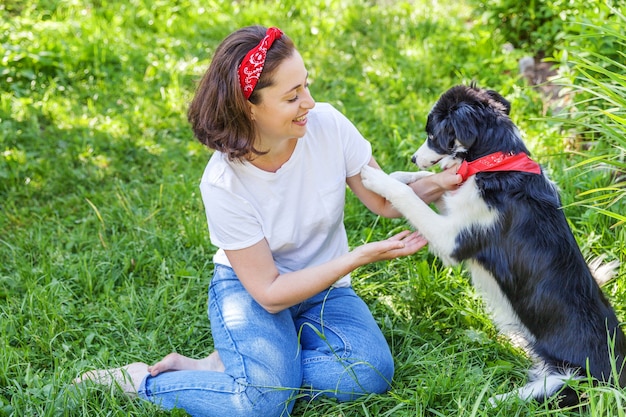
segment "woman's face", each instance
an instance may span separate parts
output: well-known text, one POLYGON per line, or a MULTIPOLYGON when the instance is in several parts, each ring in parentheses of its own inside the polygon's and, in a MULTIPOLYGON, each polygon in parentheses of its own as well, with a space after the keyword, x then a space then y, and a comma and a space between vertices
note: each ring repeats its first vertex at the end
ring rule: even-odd
POLYGON ((295 49, 292 56, 284 60, 278 67, 273 75, 273 84, 258 91, 260 98, 259 104, 250 103, 253 120, 256 125, 261 145, 259 150, 265 150, 270 148, 272 144, 285 139, 301 138, 306 132, 307 116, 308 111, 314 107, 315 102, 308 90, 308 74, 300 55, 295 49))

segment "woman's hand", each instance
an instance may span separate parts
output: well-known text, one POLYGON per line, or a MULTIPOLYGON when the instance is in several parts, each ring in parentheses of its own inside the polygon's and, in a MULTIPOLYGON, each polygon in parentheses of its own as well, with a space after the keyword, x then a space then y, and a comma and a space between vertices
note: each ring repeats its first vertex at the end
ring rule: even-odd
MULTIPOLYGON (((439 199, 445 192, 457 189, 463 183, 461 175, 456 174, 457 164, 443 171, 435 174, 424 177, 412 183, 408 184, 413 190, 417 196, 427 203, 433 202, 439 199)), ((347 178, 347 183, 355 195, 359 198, 361 202, 373 212, 384 217, 392 218, 401 217, 401 214, 383 197, 366 188, 363 184, 361 174, 347 178)), ((373 157, 368 164, 369 166, 380 169, 373 157)))
POLYGON ((443 171, 433 175, 433 180, 435 180, 439 187, 447 191, 453 190, 457 188, 462 184, 463 180, 461 175, 457 174, 458 166, 459 165, 455 165, 450 167, 443 171))
POLYGON ((404 231, 382 241, 373 242, 362 245, 353 250, 325 263, 300 270, 281 274, 277 269, 267 242, 265 238, 250 247, 239 250, 226 250, 226 254, 241 283, 256 301, 270 313, 276 313, 305 300, 326 289, 339 279, 359 267, 374 262, 410 255, 416 252, 427 244, 426 239, 416 232, 404 231))
POLYGON ((365 244, 354 249, 353 252, 361 258, 362 264, 366 264, 383 260, 388 260, 413 254, 428 244, 427 240, 422 235, 417 232, 403 231, 383 241, 373 242, 365 244))
POLYGON ((439 199, 445 192, 455 190, 463 183, 462 176, 456 173, 458 166, 455 165, 443 171, 420 179, 410 184, 409 185, 420 198, 427 203, 430 203, 439 199))

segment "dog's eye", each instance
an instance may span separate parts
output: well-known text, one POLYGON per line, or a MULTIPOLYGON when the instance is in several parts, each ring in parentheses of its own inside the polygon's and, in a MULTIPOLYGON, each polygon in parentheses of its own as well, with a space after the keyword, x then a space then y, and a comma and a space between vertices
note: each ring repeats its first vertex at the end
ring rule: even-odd
POLYGON ((448 150, 453 150, 455 147, 456 140, 455 139, 451 139, 448 144, 448 150))

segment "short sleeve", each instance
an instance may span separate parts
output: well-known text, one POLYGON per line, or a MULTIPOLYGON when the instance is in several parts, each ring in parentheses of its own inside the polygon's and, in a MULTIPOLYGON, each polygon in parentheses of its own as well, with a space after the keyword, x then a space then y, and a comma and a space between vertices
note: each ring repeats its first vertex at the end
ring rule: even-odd
POLYGON ((360 173, 361 169, 369 162, 372 156, 372 150, 370 142, 366 140, 354 125, 347 117, 337 110, 335 110, 334 115, 339 127, 339 136, 342 140, 344 157, 346 169, 346 177, 351 177, 360 173))
POLYGON ((220 248, 227 250, 234 250, 243 249, 251 246, 263 239, 263 232, 258 214, 251 204, 244 199, 226 190, 208 183, 202 182, 200 187, 208 224, 211 243, 220 248))

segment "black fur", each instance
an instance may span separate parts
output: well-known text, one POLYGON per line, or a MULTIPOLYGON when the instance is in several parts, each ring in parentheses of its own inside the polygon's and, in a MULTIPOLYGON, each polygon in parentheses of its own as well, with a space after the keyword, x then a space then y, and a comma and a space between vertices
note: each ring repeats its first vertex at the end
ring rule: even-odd
MULTIPOLYGON (((626 372, 622 371, 626 354, 626 341, 615 313, 596 282, 567 223, 556 187, 543 175, 519 172, 476 173, 475 180, 482 197, 489 207, 499 213, 499 220, 488 230, 476 227, 463 231, 457 238, 457 247, 452 255, 458 261, 473 259, 494 276, 501 290, 505 294, 519 318, 536 340, 528 349, 554 370, 571 369, 584 378, 588 372, 595 380, 626 386, 626 372), (612 372, 612 354, 619 372, 616 379, 612 372), (610 351, 608 338, 612 339, 614 353, 610 351)), ((429 147, 439 154, 451 155, 469 162, 495 152, 529 153, 521 139, 518 130, 509 117, 510 103, 494 91, 481 89, 473 86, 455 86, 443 94, 429 114, 426 127, 429 147)))

